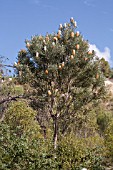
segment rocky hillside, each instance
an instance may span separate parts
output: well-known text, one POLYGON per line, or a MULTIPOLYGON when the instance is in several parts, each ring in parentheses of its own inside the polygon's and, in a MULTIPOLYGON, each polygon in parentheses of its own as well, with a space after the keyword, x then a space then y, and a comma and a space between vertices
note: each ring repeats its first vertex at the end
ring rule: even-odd
POLYGON ((110 93, 113 94, 113 79, 106 79, 105 84, 105 85, 110 93))

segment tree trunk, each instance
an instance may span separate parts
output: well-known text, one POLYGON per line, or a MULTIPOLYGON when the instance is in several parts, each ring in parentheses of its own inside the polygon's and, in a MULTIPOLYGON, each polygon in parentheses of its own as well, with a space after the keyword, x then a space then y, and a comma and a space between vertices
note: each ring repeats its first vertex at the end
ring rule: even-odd
POLYGON ((58 128, 57 121, 57 117, 54 117, 54 121, 53 119, 54 123, 54 135, 53 136, 54 148, 55 150, 57 148, 57 144, 58 132, 58 128))
POLYGON ((41 126, 43 133, 44 139, 46 139, 46 126, 42 125, 44 126, 41 126))

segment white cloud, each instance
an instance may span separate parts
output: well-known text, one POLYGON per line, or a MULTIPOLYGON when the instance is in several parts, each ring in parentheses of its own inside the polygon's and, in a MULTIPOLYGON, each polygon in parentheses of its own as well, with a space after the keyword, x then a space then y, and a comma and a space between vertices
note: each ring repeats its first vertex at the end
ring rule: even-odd
POLYGON ((84 4, 88 6, 95 7, 94 0, 84 0, 84 4))
POLYGON ((103 58, 107 61, 108 61, 110 65, 113 64, 111 60, 110 49, 107 47, 104 48, 104 51, 100 51, 95 44, 90 44, 89 48, 90 50, 94 50, 96 54, 100 59, 103 58))

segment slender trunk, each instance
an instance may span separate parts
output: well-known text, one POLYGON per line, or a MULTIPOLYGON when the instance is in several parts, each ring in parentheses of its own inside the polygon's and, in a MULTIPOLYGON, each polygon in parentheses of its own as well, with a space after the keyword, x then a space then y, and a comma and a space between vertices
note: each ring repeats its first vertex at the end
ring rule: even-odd
POLYGON ((54 117, 54 121, 53 119, 54 123, 54 135, 53 136, 54 148, 55 150, 57 148, 57 144, 58 132, 58 128, 57 121, 57 117, 54 117))
POLYGON ((46 127, 45 126, 41 126, 43 133, 44 139, 46 139, 46 127))
POLYGON ((44 139, 46 139, 46 129, 43 130, 44 134, 44 139))
POLYGON ((54 102, 54 98, 52 95, 51 99, 50 112, 51 117, 53 120, 53 141, 55 151, 57 147, 57 143, 58 131, 57 118, 57 113, 55 116, 53 113, 53 106, 54 102))

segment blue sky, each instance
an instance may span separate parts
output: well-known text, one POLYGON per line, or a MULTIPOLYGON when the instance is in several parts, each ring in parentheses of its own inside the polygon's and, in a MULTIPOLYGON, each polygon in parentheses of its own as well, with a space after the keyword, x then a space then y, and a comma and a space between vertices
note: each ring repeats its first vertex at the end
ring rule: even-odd
POLYGON ((57 31, 60 23, 69 22, 71 16, 76 20, 78 26, 77 30, 81 32, 85 39, 89 41, 91 45, 90 48, 96 50, 98 57, 105 57, 109 62, 112 68, 113 66, 113 0, 0 0, 0 54, 9 58, 9 63, 12 64, 16 61, 16 58, 19 50, 25 48, 25 39, 30 39, 32 35, 40 34, 45 35, 47 32, 52 33, 57 31))

